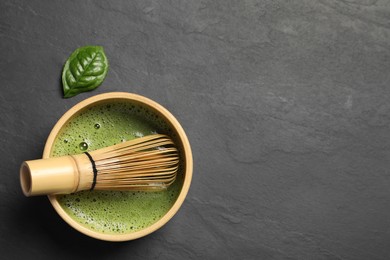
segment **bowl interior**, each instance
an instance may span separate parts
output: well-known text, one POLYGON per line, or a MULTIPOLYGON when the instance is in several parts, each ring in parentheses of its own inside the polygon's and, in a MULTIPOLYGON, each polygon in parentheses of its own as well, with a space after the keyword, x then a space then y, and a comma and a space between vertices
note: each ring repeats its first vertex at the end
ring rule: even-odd
POLYGON ((108 93, 98 95, 81 102, 68 111, 57 123, 53 129, 47 141, 44 152, 44 158, 69 154, 81 153, 87 150, 93 150, 123 141, 157 132, 170 135, 180 152, 180 168, 177 180, 167 191, 154 193, 146 192, 113 192, 87 191, 69 195, 50 195, 49 199, 55 209, 62 218, 75 229, 87 235, 98 239, 110 241, 123 241, 135 239, 151 233, 161 227, 172 218, 183 202, 188 191, 192 175, 192 156, 190 146, 184 131, 176 119, 165 108, 153 101, 138 95, 127 93, 108 93))

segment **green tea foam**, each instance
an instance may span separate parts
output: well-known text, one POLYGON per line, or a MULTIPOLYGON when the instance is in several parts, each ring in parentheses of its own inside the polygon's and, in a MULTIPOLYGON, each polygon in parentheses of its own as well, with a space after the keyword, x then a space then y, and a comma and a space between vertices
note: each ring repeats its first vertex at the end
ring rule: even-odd
MULTIPOLYGON (((85 191, 67 195, 57 195, 58 200, 61 206, 73 219, 92 230, 104 233, 113 234, 129 233, 140 230, 151 225, 160 219, 173 205, 179 194, 182 182, 182 177, 180 172, 176 181, 166 191, 156 192, 142 192, 92 191, 85 191)), ((164 133, 172 136, 171 131, 161 118, 143 107, 125 103, 109 103, 95 106, 87 109, 69 120, 54 142, 51 156, 55 157, 72 154, 77 154, 98 149, 136 138, 156 133, 164 133)))

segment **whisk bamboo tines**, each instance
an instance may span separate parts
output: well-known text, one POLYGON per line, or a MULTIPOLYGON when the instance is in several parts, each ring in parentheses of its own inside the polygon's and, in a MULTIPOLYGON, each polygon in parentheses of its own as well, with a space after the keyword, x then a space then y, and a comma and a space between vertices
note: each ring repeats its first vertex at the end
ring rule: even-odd
POLYGON ((54 194, 64 194, 71 193, 83 190, 132 190, 155 191, 164 190, 175 181, 177 173, 179 161, 179 156, 173 142, 168 136, 159 134, 154 134, 118 144, 83 154, 66 156, 54 158, 26 161, 22 163, 20 171, 20 178, 22 190, 26 196, 54 194))

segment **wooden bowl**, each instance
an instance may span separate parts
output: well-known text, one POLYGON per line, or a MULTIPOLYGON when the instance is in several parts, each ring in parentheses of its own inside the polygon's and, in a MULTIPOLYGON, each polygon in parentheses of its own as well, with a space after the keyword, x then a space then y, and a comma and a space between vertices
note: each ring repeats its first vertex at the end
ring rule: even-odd
POLYGON ((91 237, 102 240, 111 241, 124 241, 133 240, 147 235, 155 231, 160 228, 170 220, 174 216, 181 206, 184 201, 189 189, 192 177, 193 165, 192 153, 189 141, 182 127, 173 115, 166 109, 154 101, 142 96, 134 94, 121 92, 113 92, 94 96, 83 101, 74 106, 61 117, 52 130, 49 136, 44 149, 43 158, 50 158, 52 151, 54 142, 64 126, 70 119, 82 111, 95 105, 110 102, 130 102, 133 104, 138 104, 143 106, 157 114, 170 128, 177 138, 176 145, 180 150, 183 164, 183 180, 181 190, 175 202, 166 214, 153 224, 140 230, 129 233, 119 234, 113 234, 103 233, 86 227, 75 220, 63 209, 58 200, 56 195, 52 195, 48 196, 51 203, 59 215, 71 226, 80 232, 91 237))

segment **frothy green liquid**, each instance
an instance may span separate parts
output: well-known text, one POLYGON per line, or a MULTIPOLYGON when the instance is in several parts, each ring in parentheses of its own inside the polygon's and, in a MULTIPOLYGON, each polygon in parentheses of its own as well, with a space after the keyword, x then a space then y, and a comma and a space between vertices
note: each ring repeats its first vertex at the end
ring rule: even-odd
MULTIPOLYGON (((158 192, 141 192, 85 191, 67 195, 57 195, 58 200, 63 209, 75 220, 88 228, 102 233, 115 234, 129 233, 140 230, 151 225, 160 219, 172 206, 176 200, 180 191, 182 183, 182 176, 180 172, 175 182, 166 191, 158 192)), ((156 133, 172 134, 170 130, 160 118, 144 108, 127 103, 110 103, 92 107, 72 118, 65 126, 55 141, 51 156, 56 157, 71 154, 76 154, 94 150, 128 140, 156 133)))

